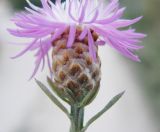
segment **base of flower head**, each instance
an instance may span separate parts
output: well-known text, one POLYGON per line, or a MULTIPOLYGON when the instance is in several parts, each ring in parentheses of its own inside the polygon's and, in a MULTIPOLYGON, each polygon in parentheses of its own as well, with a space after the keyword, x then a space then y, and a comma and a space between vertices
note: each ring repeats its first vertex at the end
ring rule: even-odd
MULTIPOLYGON (((62 104, 46 86, 40 82, 41 81, 36 80, 37 83, 44 92, 53 102, 57 106, 65 113, 70 120, 71 121, 71 125, 70 132, 85 132, 91 124, 104 114, 107 111, 123 96, 124 92, 121 93, 117 95, 113 98, 112 99, 103 109, 94 116, 85 124, 83 123, 84 117, 84 110, 85 106, 81 105, 79 105, 76 103, 72 103, 70 104, 71 108, 71 112, 68 111, 66 107, 62 104)), ((58 96, 59 97, 65 101, 64 99, 65 95, 64 96, 60 95, 62 93, 59 93, 59 89, 55 87, 50 79, 48 77, 48 81, 51 87, 51 91, 52 89, 58 96)), ((92 95, 93 91, 87 96, 86 95, 86 100, 90 98, 87 97, 90 97, 92 95)), ((85 103, 85 100, 84 101, 85 103)))

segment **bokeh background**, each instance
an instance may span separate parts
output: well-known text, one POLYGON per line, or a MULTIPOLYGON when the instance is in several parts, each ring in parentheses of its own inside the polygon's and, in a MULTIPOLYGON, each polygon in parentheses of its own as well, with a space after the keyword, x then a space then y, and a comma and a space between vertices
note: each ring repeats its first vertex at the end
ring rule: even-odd
MULTIPOLYGON (((143 44, 146 47, 137 53, 141 58, 142 62, 140 63, 133 62, 125 58, 109 47, 100 48, 100 54, 102 61, 102 80, 100 92, 94 103, 87 107, 86 116, 86 120, 103 107, 109 99, 122 90, 126 90, 125 96, 108 112, 92 126, 88 130, 87 132, 95 132, 100 131, 104 132, 108 131, 113 132, 160 132, 160 58, 160 14, 160 0, 120 0, 121 5, 127 7, 125 17, 132 18, 142 15, 145 17, 139 22, 133 26, 140 32, 146 33, 148 37, 144 39, 143 44)), ((11 60, 10 57, 20 50, 23 46, 12 45, 11 42, 16 42, 18 43, 27 41, 24 39, 19 39, 9 35, 6 29, 15 26, 9 21, 15 12, 21 11, 26 4, 25 0, 0 0, 0 75, 0 132, 66 132, 69 128, 69 122, 63 113, 55 107, 36 85, 34 80, 30 81, 27 80, 31 73, 34 63, 32 53, 30 53, 21 58, 15 60, 11 60)), ((46 71, 37 76, 39 80, 45 81, 46 71)), ((39 6, 39 0, 30 0, 39 6)))

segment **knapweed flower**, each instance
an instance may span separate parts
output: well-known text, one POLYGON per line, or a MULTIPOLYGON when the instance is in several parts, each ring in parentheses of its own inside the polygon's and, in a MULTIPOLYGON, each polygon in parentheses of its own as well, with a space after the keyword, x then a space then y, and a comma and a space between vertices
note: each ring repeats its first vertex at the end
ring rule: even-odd
POLYGON ((98 46, 103 46, 106 44, 110 45, 122 54, 131 59, 135 61, 139 61, 139 57, 133 53, 144 46, 138 45, 140 39, 145 37, 144 34, 135 32, 135 29, 130 28, 128 29, 125 28, 139 21, 143 17, 139 17, 131 20, 121 18, 122 17, 126 8, 120 8, 118 0, 111 0, 106 3, 105 0, 66 0, 65 2, 61 2, 61 0, 57 0, 55 4, 50 0, 41 0, 42 7, 38 7, 34 5, 28 0, 27 2, 31 8, 25 7, 26 11, 21 13, 16 14, 16 15, 12 20, 17 26, 18 28, 13 30, 9 29, 10 34, 19 37, 29 38, 33 40, 27 44, 24 50, 13 58, 16 58, 24 54, 29 51, 36 51, 35 58, 36 56, 35 68, 32 77, 36 74, 40 66, 44 67, 46 61, 48 62, 48 66, 55 77, 55 81, 59 87, 67 87, 74 90, 77 96, 80 92, 79 88, 80 86, 87 87, 87 89, 91 89, 95 87, 100 81, 100 60, 98 56, 98 46), (48 52, 52 49, 52 59, 48 52), (77 90, 73 89, 77 86, 77 90), (50 65, 52 60, 52 66, 50 65))

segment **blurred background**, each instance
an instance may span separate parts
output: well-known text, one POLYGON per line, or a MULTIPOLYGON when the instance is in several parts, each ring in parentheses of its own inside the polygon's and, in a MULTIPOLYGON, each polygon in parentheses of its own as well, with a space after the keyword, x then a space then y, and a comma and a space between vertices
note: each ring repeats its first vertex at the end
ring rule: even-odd
MULTIPOLYGON (((160 58, 160 14, 159 16, 160 8, 160 0, 120 0, 121 5, 127 7, 125 17, 132 18, 142 15, 145 17, 139 22, 133 26, 140 32, 146 33, 148 37, 144 39, 143 44, 146 47, 137 53, 141 58, 142 62, 140 63, 133 62, 125 58, 108 46, 99 49, 102 62, 102 79, 100 92, 94 103, 87 107, 86 114, 86 120, 98 111, 116 94, 126 89, 126 95, 107 113, 89 128, 87 132, 95 132, 99 131, 106 132, 106 131, 113 132, 160 132, 160 58)), ((31 74, 34 65, 33 54, 31 53, 15 60, 11 60, 10 57, 16 54, 24 46, 16 45, 12 45, 11 42, 16 42, 18 43, 28 41, 26 40, 13 37, 5 30, 8 28, 12 28, 15 26, 10 22, 10 18, 17 12, 21 11, 26 4, 25 0, 0 0, 0 79, 0 132, 66 132, 69 128, 69 121, 65 116, 42 92, 35 84, 34 80, 28 82, 28 79, 31 74)), ((46 71, 37 75, 38 79, 45 82, 46 71)), ((35 4, 40 5, 39 0, 30 0, 35 4)))

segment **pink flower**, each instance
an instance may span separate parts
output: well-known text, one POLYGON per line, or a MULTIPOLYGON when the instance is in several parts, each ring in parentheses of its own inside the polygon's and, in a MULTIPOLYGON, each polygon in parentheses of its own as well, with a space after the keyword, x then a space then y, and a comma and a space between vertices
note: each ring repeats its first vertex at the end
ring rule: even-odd
POLYGON ((32 76, 33 77, 36 73, 42 63, 42 69, 43 69, 46 59, 51 70, 50 63, 49 55, 50 48, 54 48, 51 43, 58 38, 69 28, 69 32, 67 46, 69 49, 72 45, 75 39, 77 26, 80 26, 82 29, 81 35, 77 37, 81 40, 88 36, 88 42, 90 55, 96 60, 96 53, 94 49, 94 44, 101 46, 107 44, 111 46, 127 57, 135 61, 139 61, 139 57, 132 52, 144 47, 139 45, 140 39, 145 37, 145 34, 135 32, 135 29, 124 29, 124 27, 127 27, 139 21, 143 17, 139 17, 131 20, 121 18, 126 8, 120 8, 118 0, 110 0, 107 5, 103 0, 66 0, 66 2, 61 3, 61 0, 57 0, 55 4, 49 0, 41 0, 42 7, 38 7, 34 5, 28 0, 27 1, 28 5, 29 3, 30 8, 25 7, 26 11, 18 14, 11 20, 17 25, 17 29, 9 29, 9 32, 13 35, 19 37, 31 38, 32 42, 28 43, 25 48, 17 55, 12 58, 16 58, 23 55, 28 51, 36 51, 35 58, 36 56, 35 69, 32 76), (97 33, 99 37, 95 43, 91 31, 93 31, 97 33))

